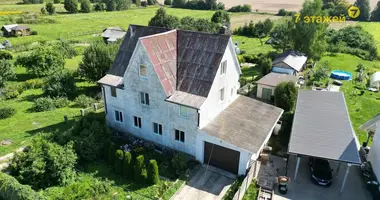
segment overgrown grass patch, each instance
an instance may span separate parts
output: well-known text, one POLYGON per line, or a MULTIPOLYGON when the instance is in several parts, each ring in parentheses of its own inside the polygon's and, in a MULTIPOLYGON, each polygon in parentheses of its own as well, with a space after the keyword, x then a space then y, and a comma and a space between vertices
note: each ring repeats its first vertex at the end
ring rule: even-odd
POLYGON ((246 54, 257 54, 261 53, 265 54, 266 53, 274 50, 271 45, 265 44, 265 42, 270 38, 264 38, 262 39, 263 45, 261 43, 259 39, 257 38, 249 38, 249 37, 233 35, 232 38, 232 39, 234 43, 238 43, 238 47, 241 48, 239 49, 245 51, 246 54))

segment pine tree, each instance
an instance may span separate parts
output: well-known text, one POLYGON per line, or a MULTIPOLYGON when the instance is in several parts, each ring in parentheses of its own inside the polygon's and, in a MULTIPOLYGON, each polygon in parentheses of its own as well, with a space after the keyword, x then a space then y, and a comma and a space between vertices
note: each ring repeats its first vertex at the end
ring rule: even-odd
POLYGON ((354 5, 358 7, 360 11, 360 15, 354 20, 363 21, 368 21, 370 17, 370 7, 369 0, 356 0, 356 1, 354 5))

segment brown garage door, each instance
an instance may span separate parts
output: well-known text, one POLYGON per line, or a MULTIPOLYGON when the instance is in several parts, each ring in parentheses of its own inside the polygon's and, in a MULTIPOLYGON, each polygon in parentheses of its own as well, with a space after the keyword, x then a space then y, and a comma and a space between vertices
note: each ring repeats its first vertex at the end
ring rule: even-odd
POLYGON ((217 145, 211 143, 205 142, 204 153, 204 163, 209 164, 218 168, 237 174, 239 165, 240 152, 230 149, 217 145), (210 157, 211 154, 211 159, 210 157))

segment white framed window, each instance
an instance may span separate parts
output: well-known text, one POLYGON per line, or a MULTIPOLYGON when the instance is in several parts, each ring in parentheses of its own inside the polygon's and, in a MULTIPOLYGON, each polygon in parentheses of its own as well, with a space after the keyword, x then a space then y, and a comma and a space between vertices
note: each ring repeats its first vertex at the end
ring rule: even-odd
POLYGON ((224 89, 223 87, 220 91, 220 101, 223 101, 224 99, 224 89))
POLYGON ((122 112, 115 110, 115 120, 119 122, 123 122, 123 116, 122 112))
POLYGON ((157 123, 153 123, 153 132, 159 135, 162 135, 162 125, 157 123))
POLYGON ((185 132, 175 129, 175 140, 178 141, 182 142, 183 144, 185 141, 185 132))
POLYGON ((147 73, 147 69, 146 65, 140 64, 139 71, 139 75, 142 77, 146 77, 147 73))
POLYGON ((139 117, 134 116, 134 126, 140 128, 142 127, 141 118, 139 117))
POLYGON ((111 87, 113 86, 110 87, 111 95, 113 97, 117 97, 116 87, 111 87))
POLYGON ((227 62, 228 61, 223 61, 221 64, 220 76, 221 75, 226 74, 227 62))
POLYGON ((140 92, 140 100, 141 104, 149 105, 149 94, 148 93, 140 92))
POLYGON ((187 117, 188 115, 188 107, 180 105, 179 115, 182 117, 187 117))

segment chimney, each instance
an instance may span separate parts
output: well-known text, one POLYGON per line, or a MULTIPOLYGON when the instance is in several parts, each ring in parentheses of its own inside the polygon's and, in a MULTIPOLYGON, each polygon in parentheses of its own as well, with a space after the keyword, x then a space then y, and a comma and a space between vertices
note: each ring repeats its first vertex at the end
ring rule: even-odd
POLYGON ((219 30, 219 34, 228 34, 228 27, 224 25, 222 26, 221 26, 219 30))

